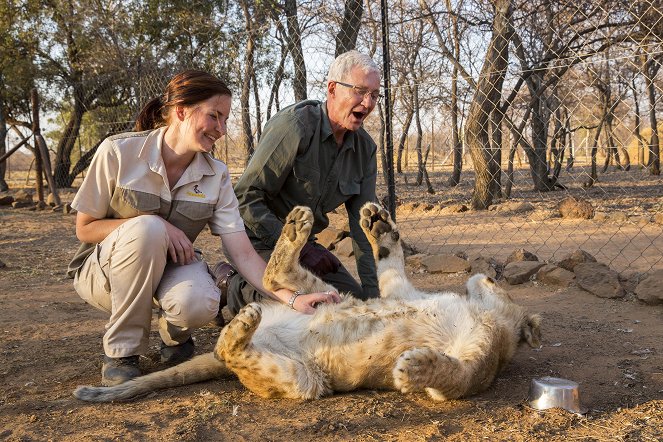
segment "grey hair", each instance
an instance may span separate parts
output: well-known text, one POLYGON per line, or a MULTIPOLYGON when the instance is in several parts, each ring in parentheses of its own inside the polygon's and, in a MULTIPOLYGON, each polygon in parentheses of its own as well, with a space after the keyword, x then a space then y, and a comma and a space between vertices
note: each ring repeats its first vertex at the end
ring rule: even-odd
POLYGON ((374 72, 379 76, 381 75, 378 65, 372 60, 372 58, 355 50, 350 50, 338 56, 333 62, 330 67, 328 75, 328 81, 343 81, 348 73, 355 67, 359 67, 367 74, 374 72))

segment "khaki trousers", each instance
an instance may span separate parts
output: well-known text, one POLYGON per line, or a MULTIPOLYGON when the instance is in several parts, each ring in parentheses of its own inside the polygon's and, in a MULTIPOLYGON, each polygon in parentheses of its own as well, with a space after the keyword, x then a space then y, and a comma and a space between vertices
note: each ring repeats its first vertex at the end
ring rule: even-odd
POLYGON ((210 323, 218 313, 220 294, 206 264, 197 252, 198 262, 183 266, 167 261, 168 238, 164 223, 158 216, 144 215, 129 220, 109 234, 86 260, 74 279, 75 290, 89 304, 110 314, 103 340, 105 354, 110 357, 121 357, 143 354, 147 351, 153 306, 158 308, 159 332, 162 340, 169 346, 185 342, 191 335, 191 329, 210 323))

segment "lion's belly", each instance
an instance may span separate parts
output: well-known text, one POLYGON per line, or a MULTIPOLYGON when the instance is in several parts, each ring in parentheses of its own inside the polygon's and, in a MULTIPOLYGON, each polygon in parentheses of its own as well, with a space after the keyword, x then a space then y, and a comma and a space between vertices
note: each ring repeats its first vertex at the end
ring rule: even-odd
POLYGON ((346 311, 334 312, 326 316, 320 315, 309 323, 309 329, 302 346, 305 352, 312 355, 316 363, 329 376, 332 388, 336 391, 347 391, 359 388, 393 389, 393 368, 398 357, 405 351, 414 347, 428 347, 443 350, 449 347, 457 330, 472 321, 465 309, 458 310, 447 306, 447 309, 429 308, 435 303, 427 302, 408 302, 406 303, 394 303, 391 308, 372 309, 365 308, 352 314, 346 311))

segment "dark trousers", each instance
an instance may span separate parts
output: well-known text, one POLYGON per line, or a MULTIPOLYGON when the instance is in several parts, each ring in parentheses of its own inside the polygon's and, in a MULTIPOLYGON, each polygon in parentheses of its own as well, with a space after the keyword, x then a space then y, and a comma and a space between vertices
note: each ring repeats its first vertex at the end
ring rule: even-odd
MULTIPOLYGON (((234 317, 242 307, 252 302, 259 302, 263 300, 264 296, 245 280, 240 274, 237 274, 230 279, 228 286, 228 290, 227 307, 234 317)), ((337 273, 329 273, 321 277, 322 280, 336 288, 341 293, 346 293, 359 299, 366 300, 361 286, 342 264, 337 273)), ((256 249, 256 252, 266 261, 268 261, 273 251, 272 249, 256 249)), ((314 243, 315 246, 322 248, 320 244, 314 243)))

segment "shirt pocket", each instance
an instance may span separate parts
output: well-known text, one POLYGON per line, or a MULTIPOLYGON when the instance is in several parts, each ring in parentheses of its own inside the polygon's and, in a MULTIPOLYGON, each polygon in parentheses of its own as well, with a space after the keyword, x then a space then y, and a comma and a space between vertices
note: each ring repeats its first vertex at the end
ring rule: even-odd
POLYGON ((352 197, 359 194, 361 187, 360 182, 354 181, 339 181, 337 187, 326 197, 323 205, 323 209, 325 213, 332 211, 352 197))
POLYGON ((290 180, 285 189, 289 196, 300 205, 306 205, 311 207, 319 197, 320 189, 320 171, 316 168, 312 167, 307 163, 303 161, 296 161, 293 167, 293 172, 294 180, 290 180))
POLYGON ((116 188, 111 200, 111 206, 118 214, 120 218, 130 218, 141 215, 158 214, 161 206, 161 201, 159 196, 150 193, 123 188, 116 188))
POLYGON ((193 243, 197 237, 213 216, 214 207, 212 204, 188 201, 175 201, 176 205, 168 220, 173 225, 183 231, 193 243))
POLYGON ((339 186, 340 192, 345 196, 350 197, 354 195, 359 195, 361 187, 361 182, 357 181, 349 180, 351 181, 340 181, 339 186))

